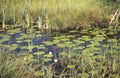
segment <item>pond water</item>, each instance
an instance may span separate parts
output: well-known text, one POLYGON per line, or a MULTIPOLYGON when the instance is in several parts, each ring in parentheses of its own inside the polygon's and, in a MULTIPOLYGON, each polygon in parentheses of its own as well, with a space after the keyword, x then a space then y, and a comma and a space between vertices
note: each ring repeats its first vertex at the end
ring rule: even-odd
MULTIPOLYGON (((63 33, 63 32, 46 31, 46 32, 41 31, 34 29, 29 29, 28 28, 27 33, 22 30, 23 29, 18 27, 18 28, 7 30, 5 32, 1 32, 0 35, 0 50, 5 52, 15 54, 16 59, 17 58, 22 57, 23 61, 24 60, 33 66, 33 68, 39 65, 44 66, 48 66, 48 69, 51 65, 52 66, 51 70, 55 72, 53 78, 59 78, 59 75, 63 76, 65 78, 74 78, 73 73, 72 75, 70 71, 75 71, 76 76, 75 78, 82 78, 80 77, 87 78, 93 78, 93 75, 99 77, 101 77, 102 71, 107 68, 107 64, 106 66, 105 63, 109 63, 112 69, 113 70, 117 72, 118 72, 120 61, 119 57, 120 53, 120 27, 115 28, 111 26, 107 28, 89 28, 78 30, 70 30, 63 33), (92 68, 92 66, 96 69, 90 68, 90 65, 92 68), (117 66, 113 65, 115 64, 119 66, 117 66), (115 68, 116 66, 116 70, 115 68)), ((45 72, 40 69, 38 69, 34 71, 39 73, 39 71, 43 72, 45 72)), ((39 74, 36 76, 40 77, 38 76, 42 77, 43 74, 39 74)), ((105 73, 105 76, 102 78, 108 77, 105 73)))
POLYGON ((104 50, 106 45, 112 46, 114 42, 115 44, 117 43, 118 46, 120 38, 119 34, 120 32, 120 28, 119 26, 117 30, 114 29, 114 27, 111 27, 107 28, 92 28, 82 29, 78 31, 79 30, 71 30, 65 33, 63 33, 59 34, 58 32, 43 32, 31 29, 28 30, 27 33, 26 33, 20 29, 22 28, 17 28, 12 30, 8 30, 3 34, 1 31, 0 38, 0 48, 4 50, 5 52, 9 52, 9 51, 14 53, 27 52, 32 52, 30 53, 35 54, 37 52, 44 52, 44 54, 49 54, 51 51, 53 55, 53 58, 59 58, 60 55, 64 55, 64 53, 68 53, 71 52, 75 54, 80 53, 81 53, 86 50, 92 51, 91 50, 91 49, 94 50, 94 54, 103 54, 101 53, 96 53, 98 52, 102 52, 100 51, 104 50))

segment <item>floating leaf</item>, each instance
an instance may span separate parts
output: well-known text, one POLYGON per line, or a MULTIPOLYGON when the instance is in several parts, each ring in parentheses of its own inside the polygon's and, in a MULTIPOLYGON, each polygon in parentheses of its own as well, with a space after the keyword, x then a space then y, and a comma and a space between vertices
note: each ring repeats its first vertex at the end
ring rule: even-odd
POLYGON ((16 29, 12 30, 8 30, 7 33, 11 35, 16 34, 14 33, 20 32, 20 29, 16 29))
POLYGON ((24 41, 29 43, 33 41, 31 40, 24 40, 24 41))
POLYGON ((115 39, 109 39, 106 41, 110 42, 114 42, 113 43, 118 41, 115 39))
POLYGON ((3 42, 9 41, 9 39, 3 39, 1 40, 0 41, 1 45, 3 42))
POLYGON ((90 34, 95 35, 99 34, 99 33, 95 31, 94 33, 92 30, 90 34))
POLYGON ((76 39, 78 40, 73 40, 73 42, 74 42, 78 45, 85 43, 85 41, 81 40, 76 39))
POLYGON ((90 42, 92 43, 87 46, 90 47, 100 46, 100 43, 95 41, 94 42, 90 42))
POLYGON ((44 45, 50 46, 54 44, 50 41, 46 41, 42 43, 46 44, 44 45))
POLYGON ((96 41, 102 41, 106 39, 103 37, 93 37, 93 40, 96 41))
POLYGON ((65 44, 60 43, 56 45, 59 47, 62 48, 66 47, 65 46, 65 44))
POLYGON ((53 40, 53 44, 57 44, 60 43, 60 40, 53 40))
POLYGON ((14 49, 18 48, 18 44, 12 44, 10 50, 16 50, 14 49))
POLYGON ((22 46, 21 49, 29 49, 29 47, 27 46, 22 46))
POLYGON ((71 30, 70 33, 77 33, 79 31, 75 30, 71 30))
POLYGON ((69 39, 67 38, 64 38, 59 40, 63 41, 69 41, 69 39))
POLYGON ((40 77, 44 75, 44 73, 41 69, 40 71, 36 71, 35 74, 36 76, 40 76, 40 77))
POLYGON ((35 37, 33 35, 29 35, 27 38, 27 39, 31 39, 35 37))
POLYGON ((111 31, 112 32, 105 33, 108 35, 114 35, 115 33, 111 31))
POLYGON ((83 30, 78 33, 85 34, 90 33, 87 31, 89 30, 83 30))
POLYGON ((78 75, 78 77, 87 78, 89 77, 89 74, 87 73, 78 73, 77 77, 78 75))
POLYGON ((25 39, 29 37, 28 36, 27 34, 20 34, 23 36, 21 38, 25 39))
POLYGON ((72 45, 68 45, 67 47, 72 48, 76 46, 75 44, 70 44, 72 45))
POLYGON ((100 51, 101 49, 102 48, 95 47, 91 49, 93 49, 93 51, 100 51))
POLYGON ((10 39, 10 36, 6 35, 1 36, 4 38, 2 39, 10 39))
POLYGON ((60 55, 66 55, 68 53, 64 52, 60 52, 60 55))
POLYGON ((86 48, 84 47, 86 46, 80 46, 77 48, 82 49, 86 48))
POLYGON ((44 45, 39 45, 41 46, 37 48, 41 49, 45 49, 45 46, 44 45))
POLYGON ((28 60, 32 60, 33 59, 33 55, 31 54, 30 53, 27 57, 28 60))
POLYGON ((42 51, 38 52, 36 52, 33 54, 39 55, 43 55, 45 53, 42 51))
POLYGON ((75 68, 75 65, 68 65, 67 68, 71 68, 69 69, 75 68))
POLYGON ((66 38, 66 37, 67 36, 64 35, 60 36, 61 39, 66 38))
POLYGON ((96 70, 88 72, 92 74, 94 75, 98 73, 98 71, 96 70))
POLYGON ((70 35, 66 36, 66 38, 72 38, 76 36, 73 35, 70 35))
POLYGON ((73 47, 73 50, 81 50, 77 47, 73 47))
POLYGON ((50 58, 44 58, 43 61, 45 62, 49 62, 53 60, 50 58))
POLYGON ((53 56, 52 54, 45 54, 44 57, 48 57, 49 58, 53 56))
POLYGON ((38 38, 40 37, 41 39, 42 35, 40 34, 34 36, 38 38))
POLYGON ((59 37, 52 37, 56 40, 59 40, 61 38, 59 37))
POLYGON ((82 40, 89 41, 91 40, 90 36, 82 36, 82 40))

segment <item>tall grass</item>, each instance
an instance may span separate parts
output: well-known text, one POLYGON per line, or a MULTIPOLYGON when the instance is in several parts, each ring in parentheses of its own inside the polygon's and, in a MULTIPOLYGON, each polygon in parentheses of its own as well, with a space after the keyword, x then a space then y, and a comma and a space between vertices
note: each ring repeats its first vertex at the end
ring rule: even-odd
POLYGON ((30 70, 28 69, 26 65, 27 65, 27 62, 21 58, 15 58, 14 54, 10 53, 5 53, 7 52, 0 51, 0 78, 29 78, 31 75, 31 78, 34 78, 34 76, 30 70))
MULTIPOLYGON (((40 0, 22 0, 23 1, 19 0, 15 1, 16 0, 6 1, 2 0, 0 5, 2 6, 6 5, 6 12, 8 20, 9 20, 10 16, 9 13, 11 9, 9 8, 14 6, 15 10, 15 17, 17 22, 20 21, 22 21, 21 12, 24 9, 27 14, 28 12, 28 14, 30 18, 30 22, 32 22, 39 18, 39 16, 43 18, 42 19, 46 21, 50 21, 49 24, 50 25, 54 28, 56 27, 59 28, 63 28, 63 29, 67 27, 73 27, 78 28, 82 26, 83 27, 91 26, 92 25, 99 22, 103 22, 101 21, 105 18, 106 19, 104 16, 103 8, 100 7, 100 3, 102 2, 95 0, 73 0, 75 1, 71 0, 40 0), (46 16, 48 16, 48 19, 46 19, 46 16)), ((0 8, 1 10, 2 8, 2 7, 0 8)))

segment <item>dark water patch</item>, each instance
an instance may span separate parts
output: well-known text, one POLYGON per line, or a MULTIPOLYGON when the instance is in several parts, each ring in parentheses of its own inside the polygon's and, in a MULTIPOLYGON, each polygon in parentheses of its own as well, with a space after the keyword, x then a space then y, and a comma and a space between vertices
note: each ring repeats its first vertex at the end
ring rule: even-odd
POLYGON ((9 43, 10 42, 8 40, 1 43, 4 45, 10 44, 9 43))
POLYGON ((2 36, 0 36, 0 39, 2 39, 2 36))
POLYGON ((20 46, 28 46, 28 42, 24 42, 24 41, 20 43, 17 44, 20 46))
POLYGON ((43 41, 39 38, 33 38, 32 40, 32 44, 35 45, 40 45, 42 42, 43 41))
POLYGON ((36 47, 32 49, 32 52, 35 53, 35 52, 39 52, 39 49, 36 47))

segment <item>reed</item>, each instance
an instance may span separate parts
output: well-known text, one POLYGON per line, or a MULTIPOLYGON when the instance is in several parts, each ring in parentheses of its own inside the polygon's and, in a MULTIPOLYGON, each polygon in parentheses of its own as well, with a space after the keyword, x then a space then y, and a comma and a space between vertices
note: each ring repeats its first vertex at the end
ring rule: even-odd
POLYGON ((5 21, 5 11, 4 7, 2 11, 3 15, 2 26, 3 32, 6 28, 5 21))
MULTIPOLYGON (((23 10, 27 13, 23 14, 23 15, 27 18, 23 20, 26 21, 27 25, 28 28, 30 22, 31 24, 33 20, 34 22, 39 16, 44 20, 46 20, 45 23, 48 24, 48 27, 45 28, 50 28, 49 25, 51 25, 53 29, 57 26, 59 28, 73 27, 78 28, 81 26, 86 27, 91 26, 91 24, 93 24, 97 22, 102 22, 102 21, 104 17, 104 9, 99 6, 100 2, 95 0, 87 1, 89 0, 74 0, 76 1, 69 0, 63 1, 65 0, 49 0, 51 1, 39 0, 24 0, 20 1, 20 0, 15 1, 13 0, 8 3, 10 4, 7 4, 6 14, 8 14, 7 17, 8 18, 10 18, 9 11, 9 7, 14 7, 15 15, 14 17, 16 17, 16 22, 20 21, 21 20, 22 22, 23 18, 22 15, 21 10, 23 10)), ((2 6, 4 6, 6 3, 3 1, 1 5, 2 6)), ((41 21, 43 22, 45 21, 41 21)))

